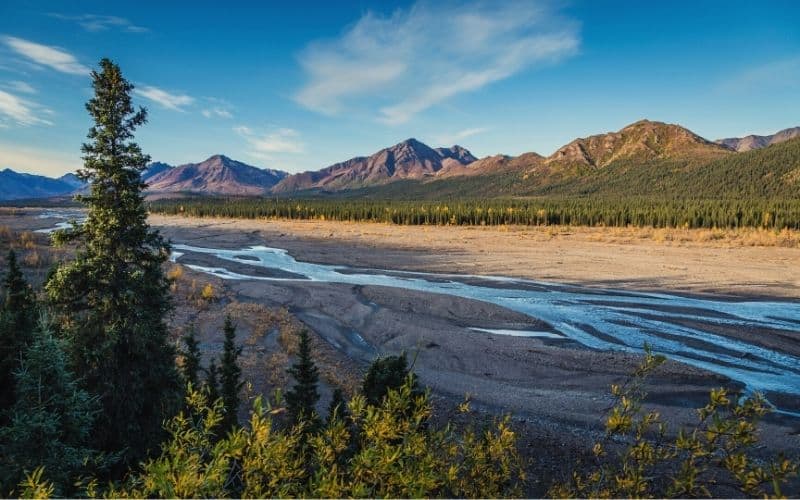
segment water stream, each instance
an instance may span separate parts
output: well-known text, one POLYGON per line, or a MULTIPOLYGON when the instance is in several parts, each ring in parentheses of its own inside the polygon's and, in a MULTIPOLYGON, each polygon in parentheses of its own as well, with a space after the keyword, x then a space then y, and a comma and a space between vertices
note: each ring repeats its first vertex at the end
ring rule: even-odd
MULTIPOLYGON (((185 253, 210 254, 223 261, 288 272, 299 277, 268 277, 244 274, 221 267, 210 267, 187 264, 192 269, 230 280, 248 280, 337 283, 355 285, 375 285, 468 298, 494 304, 547 322, 559 334, 592 349, 640 352, 646 342, 656 351, 678 361, 724 375, 743 384, 748 390, 771 391, 800 396, 800 358, 752 343, 715 333, 712 328, 768 330, 766 334, 781 334, 800 341, 800 303, 772 301, 726 301, 666 294, 587 288, 503 277, 451 275, 359 269, 297 261, 285 250, 260 246, 234 250, 207 248, 179 244, 174 246, 173 260, 178 262, 185 253)), ((501 330, 490 333, 526 336, 526 332, 501 330)), ((543 336, 538 332, 529 332, 528 336, 543 336)))
MULTIPOLYGON (((780 335, 800 343, 800 301, 731 301, 666 294, 591 288, 495 276, 455 275, 353 268, 297 261, 286 250, 261 246, 232 250, 174 244, 171 259, 176 263, 187 253, 209 254, 223 261, 291 273, 288 277, 269 277, 237 273, 226 268, 186 264, 189 268, 228 280, 252 280, 301 283, 305 281, 359 285, 375 285, 472 299, 497 305, 547 322, 555 332, 475 328, 471 329, 491 334, 546 338, 565 337, 591 349, 615 351, 641 352, 645 344, 674 360, 726 376, 743 384, 748 391, 770 391, 800 396, 800 357, 735 338, 714 333, 714 329, 752 329, 755 335, 780 335)), ((69 227, 68 219, 81 221, 83 214, 48 211, 38 217, 62 219, 54 228, 38 230, 45 233, 69 227)))

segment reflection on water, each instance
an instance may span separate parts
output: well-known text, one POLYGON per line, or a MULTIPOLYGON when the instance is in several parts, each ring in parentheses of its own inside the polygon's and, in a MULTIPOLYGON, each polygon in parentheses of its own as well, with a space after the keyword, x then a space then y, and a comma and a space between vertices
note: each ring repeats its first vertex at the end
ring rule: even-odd
MULTIPOLYGON (((657 352, 684 363, 721 374, 742 383, 750 390, 772 391, 800 395, 800 358, 743 341, 712 333, 712 328, 781 330, 786 335, 800 337, 800 304, 795 302, 721 301, 664 294, 592 289, 500 277, 480 277, 356 269, 296 261, 286 250, 260 246, 243 249, 231 250, 174 245, 176 262, 187 252, 209 254, 223 260, 295 273, 310 281, 359 285, 375 285, 461 297, 490 303, 546 321, 561 335, 592 349, 640 352, 646 342, 657 352), (467 283, 463 280, 479 281, 481 285, 467 283)), ((301 281, 296 278, 275 278, 235 273, 224 268, 187 265, 193 269, 230 280, 301 281)), ((491 333, 525 335, 526 332, 495 330, 491 333)), ((544 332, 527 332, 531 336, 543 336, 544 332)))

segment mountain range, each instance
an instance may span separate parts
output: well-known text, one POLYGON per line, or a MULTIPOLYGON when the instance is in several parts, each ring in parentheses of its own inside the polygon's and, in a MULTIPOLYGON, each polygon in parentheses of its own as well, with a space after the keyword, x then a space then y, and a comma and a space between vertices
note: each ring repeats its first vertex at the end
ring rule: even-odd
MULTIPOLYGON (((482 196, 564 194, 588 194, 602 192, 605 186, 638 186, 645 190, 648 184, 642 178, 665 184, 707 165, 730 165, 740 154, 800 138, 800 127, 783 130, 771 136, 751 136, 710 141, 678 125, 646 120, 640 120, 617 131, 575 139, 546 157, 533 152, 516 156, 496 155, 478 159, 462 146, 433 148, 412 138, 366 156, 355 157, 319 170, 294 174, 251 166, 222 155, 215 155, 202 162, 174 166, 154 161, 142 174, 149 197, 181 196, 187 193, 210 195, 253 196, 327 193, 348 196, 366 195, 370 196, 457 195, 482 196)), ((63 196, 86 188, 73 173, 55 179, 6 170, 0 171, 0 200, 63 196)))
POLYGON ((755 135, 749 135, 745 137, 721 139, 715 142, 738 152, 744 152, 756 149, 760 149, 771 145, 780 143, 795 138, 800 137, 800 127, 795 127, 782 130, 772 135, 763 136, 755 135))

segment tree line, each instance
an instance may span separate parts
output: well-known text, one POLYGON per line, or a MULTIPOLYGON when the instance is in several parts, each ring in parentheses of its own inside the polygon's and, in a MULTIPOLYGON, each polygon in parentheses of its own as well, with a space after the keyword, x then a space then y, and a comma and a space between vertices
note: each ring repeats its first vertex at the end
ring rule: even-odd
POLYGON ((562 225, 584 226, 678 228, 717 228, 721 229, 760 228, 773 230, 800 229, 800 199, 695 200, 685 199, 623 198, 554 198, 422 201, 322 199, 196 197, 176 200, 149 201, 148 208, 153 213, 199 217, 224 217, 254 219, 263 218, 309 220, 362 221, 409 225, 516 225, 539 226, 562 225))

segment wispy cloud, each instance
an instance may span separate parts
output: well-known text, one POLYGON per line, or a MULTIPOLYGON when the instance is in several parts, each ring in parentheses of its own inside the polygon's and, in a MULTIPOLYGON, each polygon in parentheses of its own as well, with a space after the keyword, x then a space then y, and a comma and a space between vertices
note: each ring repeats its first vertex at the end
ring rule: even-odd
POLYGON ((721 90, 732 93, 739 93, 759 89, 783 87, 781 88, 796 87, 800 88, 800 56, 791 58, 772 61, 754 66, 734 75, 720 85, 721 90))
POLYGON ((194 98, 188 95, 171 93, 160 88, 153 86, 144 85, 134 89, 134 93, 154 102, 167 109, 178 111, 185 111, 185 107, 189 106, 195 102, 194 98))
POLYGON ((21 93, 30 94, 36 94, 37 90, 29 84, 23 81, 11 81, 4 84, 3 86, 10 89, 21 93))
POLYGON ((313 42, 300 54, 299 61, 308 76, 308 82, 295 96, 296 101, 309 109, 326 114, 334 114, 344 111, 357 100, 365 100, 374 107, 380 120, 390 124, 405 122, 418 113, 460 93, 472 91, 509 77, 535 65, 555 62, 578 52, 579 42, 577 23, 559 16, 549 2, 535 0, 500 4, 496 2, 473 0, 459 3, 418 3, 406 10, 398 10, 388 16, 368 12, 337 39, 313 42))
POLYGON ((130 33, 141 33, 149 31, 147 28, 140 26, 134 24, 127 19, 121 17, 115 16, 88 14, 74 15, 68 15, 57 13, 48 13, 49 16, 55 18, 76 23, 88 32, 96 32, 114 29, 130 33))
POLYGON ((299 138, 299 133, 293 129, 283 128, 265 133, 258 132, 246 126, 237 126, 233 130, 246 140, 251 149, 247 153, 255 158, 266 159, 273 159, 273 155, 278 154, 299 154, 305 152, 305 146, 299 138))
POLYGON ((229 119, 233 118, 232 113, 226 109, 221 107, 212 107, 214 108, 209 108, 201 110, 201 114, 207 118, 213 118, 215 117, 229 119))
POLYGON ((451 134, 447 134, 436 136, 435 139, 439 145, 451 145, 470 137, 482 134, 490 130, 488 127, 476 127, 462 130, 451 134))
POLYGON ((50 112, 37 104, 23 99, 11 93, 0 90, 0 123, 7 129, 9 122, 20 126, 43 125, 53 125, 50 121, 40 117, 39 114, 50 114, 50 112))
POLYGON ((6 36, 2 38, 3 42, 15 52, 27 58, 37 64, 49 67, 58 71, 71 74, 86 75, 90 74, 90 69, 86 66, 82 64, 70 53, 60 48, 40 44, 16 37, 6 36))

